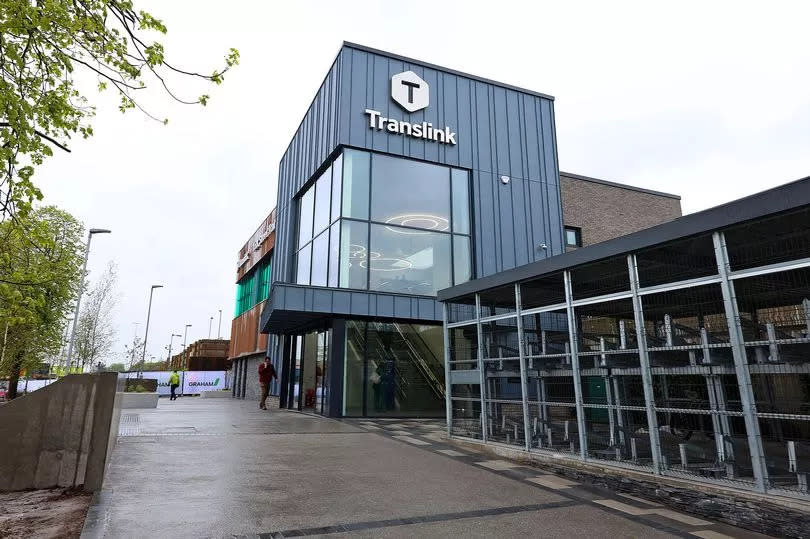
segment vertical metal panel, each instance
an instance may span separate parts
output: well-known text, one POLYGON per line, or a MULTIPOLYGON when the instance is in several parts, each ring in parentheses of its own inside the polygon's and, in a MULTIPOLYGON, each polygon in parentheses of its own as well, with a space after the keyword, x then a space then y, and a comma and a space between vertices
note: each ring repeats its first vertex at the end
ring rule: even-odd
MULTIPOLYGON (((561 211, 552 100, 446 71, 346 45, 339 53, 286 151, 279 166, 278 211, 274 281, 293 282, 295 226, 295 196, 339 145, 347 145, 472 169, 471 201, 473 217, 474 274, 482 277, 563 252, 561 211), (372 107, 390 118, 418 123, 426 121, 440 128, 447 125, 457 134, 457 145, 441 144, 370 129, 364 110, 372 107), (410 115, 390 99, 390 79, 392 74, 411 69, 430 84, 430 106, 410 115), (510 176, 509 184, 501 183, 500 176, 510 176), (542 242, 548 246, 548 250, 536 249, 542 242)), ((357 307, 358 298, 352 297, 351 311, 368 311, 369 305, 357 307)), ((417 305, 409 305, 408 309, 414 317, 419 310, 417 305)), ((398 315, 405 310, 395 303, 393 311, 398 315)))

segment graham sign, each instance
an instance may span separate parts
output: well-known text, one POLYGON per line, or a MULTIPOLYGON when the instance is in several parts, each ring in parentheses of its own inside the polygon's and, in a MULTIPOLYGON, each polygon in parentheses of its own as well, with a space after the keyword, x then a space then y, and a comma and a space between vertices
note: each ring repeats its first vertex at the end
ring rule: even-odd
MULTIPOLYGON (((430 140, 446 144, 456 145, 456 134, 447 126, 442 128, 434 127, 431 122, 412 123, 407 121, 384 117, 379 110, 365 109, 364 113, 369 116, 369 128, 426 140, 430 140)), ((411 71, 396 74, 392 77, 391 96, 393 100, 409 113, 424 109, 429 105, 429 88, 428 83, 411 71)))

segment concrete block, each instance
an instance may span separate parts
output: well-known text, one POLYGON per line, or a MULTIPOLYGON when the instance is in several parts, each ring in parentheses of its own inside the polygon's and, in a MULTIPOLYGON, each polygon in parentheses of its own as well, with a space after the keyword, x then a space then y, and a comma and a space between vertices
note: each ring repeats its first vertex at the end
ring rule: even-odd
POLYGON ((130 392, 121 394, 121 403, 120 405, 121 409, 144 408, 156 408, 158 403, 159 396, 157 392, 153 393, 136 393, 130 392))
POLYGON ((110 447, 106 442, 110 433, 116 426, 111 421, 117 387, 117 373, 99 373, 83 375, 70 375, 32 393, 18 398, 0 408, 0 440, 14 440, 4 445, 4 454, 0 461, 0 491, 63 486, 82 486, 89 475, 96 479, 94 488, 100 488, 99 478, 103 478, 110 447), (96 438, 102 438, 106 443, 96 443, 96 438))

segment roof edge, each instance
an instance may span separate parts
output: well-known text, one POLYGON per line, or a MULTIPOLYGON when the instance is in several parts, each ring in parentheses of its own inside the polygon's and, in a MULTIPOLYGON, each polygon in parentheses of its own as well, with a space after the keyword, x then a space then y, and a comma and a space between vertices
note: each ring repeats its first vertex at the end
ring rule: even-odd
POLYGON ((482 77, 427 62, 359 44, 347 41, 343 41, 343 47, 352 48, 361 51, 384 56, 400 61, 425 67, 441 71, 496 86, 554 101, 554 97, 550 95, 482 77))
POLYGON ((810 205, 810 176, 808 176, 697 212, 623 236, 526 264, 438 291, 437 298, 440 302, 450 301, 457 298, 587 264, 615 256, 622 255, 715 230, 719 230, 774 214, 778 214, 810 205))
POLYGON ((681 200, 681 196, 676 194, 668 193, 635 186, 618 182, 611 181, 577 174, 568 172, 560 171, 559 173, 561 177, 564 176, 584 181, 601 184, 613 187, 621 188, 653 195, 665 197, 674 199, 681 200))

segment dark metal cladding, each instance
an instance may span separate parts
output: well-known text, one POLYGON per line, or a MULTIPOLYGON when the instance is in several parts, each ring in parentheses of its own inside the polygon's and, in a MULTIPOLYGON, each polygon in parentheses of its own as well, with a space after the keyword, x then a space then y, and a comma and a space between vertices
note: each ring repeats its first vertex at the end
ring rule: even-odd
MULTIPOLYGON (((470 169, 472 182, 473 266, 476 277, 488 276, 564 252, 553 104, 551 97, 354 44, 344 43, 280 163, 274 282, 292 283, 295 197, 334 153, 347 146, 470 169), (416 123, 429 122, 440 128, 448 125, 457 135, 457 145, 441 144, 369 128, 367 109, 379 110, 384 117, 416 123), (410 69, 430 84, 430 106, 409 115, 390 98, 391 76, 410 69)), ((410 302, 394 301, 391 318, 439 320, 440 307, 433 305, 434 316, 414 315, 410 302)), ((367 296, 367 301, 353 302, 352 316, 374 316, 379 293, 351 292, 367 296)), ((347 292, 319 291, 319 304, 336 305, 347 292), (321 299, 323 293, 334 297, 321 299)), ((265 310, 295 310, 286 305, 288 294, 279 294, 265 310)), ((265 312, 261 322, 266 331, 270 313, 265 312)))

